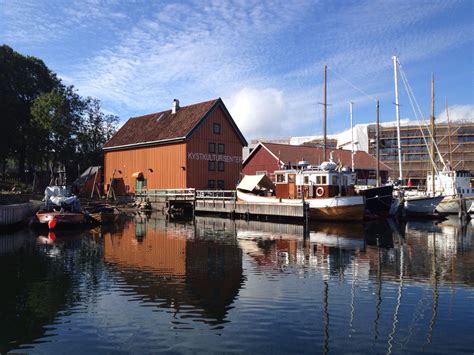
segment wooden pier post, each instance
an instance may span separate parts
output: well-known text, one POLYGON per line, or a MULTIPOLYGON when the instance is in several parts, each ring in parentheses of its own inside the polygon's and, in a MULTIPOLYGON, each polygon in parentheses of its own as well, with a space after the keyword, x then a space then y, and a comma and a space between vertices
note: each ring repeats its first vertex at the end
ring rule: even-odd
POLYGON ((193 196, 194 194, 193 198, 193 202, 192 215, 193 221, 195 218, 196 202, 196 195, 197 197, 196 189, 194 189, 193 196))

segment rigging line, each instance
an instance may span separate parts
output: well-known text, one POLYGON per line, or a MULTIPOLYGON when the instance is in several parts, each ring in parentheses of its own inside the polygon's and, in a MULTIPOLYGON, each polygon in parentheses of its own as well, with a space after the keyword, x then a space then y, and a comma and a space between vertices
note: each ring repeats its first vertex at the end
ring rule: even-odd
MULTIPOLYGON (((430 130, 428 126, 425 122, 423 118, 423 114, 409 83, 405 73, 401 67, 401 65, 399 62, 401 76, 408 94, 411 103, 412 98, 416 105, 418 109, 421 116, 421 122, 425 127, 431 140, 434 141, 433 133, 430 130)), ((416 118, 420 127, 421 132, 426 146, 428 146, 424 133, 423 129, 421 127, 420 120, 412 103, 412 108, 414 112, 416 118)), ((435 141, 434 144, 437 153, 444 168, 446 168, 446 165, 438 146, 435 141)), ((434 160, 430 155, 430 159, 435 167, 437 171, 436 164, 435 165, 434 160)))
MULTIPOLYGON (((409 89, 408 94, 412 96, 422 120, 424 120, 423 118, 425 117, 417 101, 413 91, 408 81, 408 79, 402 65, 401 64, 399 60, 398 63, 398 64, 400 68, 401 75, 403 75, 407 83, 407 85, 409 89)), ((424 123, 426 126, 428 125, 424 123)), ((415 114, 416 116, 416 111, 415 114)), ((414 110, 415 112, 415 109, 414 110)))
MULTIPOLYGON (((433 135, 423 117, 424 117, 423 113, 419 105, 408 81, 408 79, 404 71, 400 62, 398 61, 400 68, 401 75, 403 80, 407 82, 405 86, 409 97, 411 95, 416 105, 421 116, 421 119, 423 124, 426 128, 429 135, 432 141, 435 141, 433 135)), ((446 164, 443 158, 438 146, 436 142, 434 142, 434 145, 441 162, 444 168, 447 168, 446 164)), ((419 121, 420 121, 416 113, 415 109, 412 104, 412 107, 419 124, 420 125, 419 121)), ((423 136, 423 132, 420 126, 420 131, 421 130, 423 136)), ((428 146, 426 142, 426 138, 424 143, 428 146)))
POLYGON ((359 91, 364 95, 370 99, 375 102, 377 101, 374 97, 368 94, 364 91, 348 80, 343 77, 343 76, 339 74, 333 69, 329 67, 328 68, 329 70, 336 75, 341 79, 350 85, 354 88, 359 91))
MULTIPOLYGON (((402 81, 408 94, 408 97, 416 118, 417 119, 421 134, 423 138, 425 144, 428 148, 428 144, 423 130, 421 126, 419 118, 414 106, 413 99, 410 94, 410 92, 407 86, 407 82, 404 80, 406 79, 403 72, 400 70, 402 81)), ((429 157, 431 162, 435 168, 437 174, 439 172, 437 168, 433 158, 430 153, 429 157)))

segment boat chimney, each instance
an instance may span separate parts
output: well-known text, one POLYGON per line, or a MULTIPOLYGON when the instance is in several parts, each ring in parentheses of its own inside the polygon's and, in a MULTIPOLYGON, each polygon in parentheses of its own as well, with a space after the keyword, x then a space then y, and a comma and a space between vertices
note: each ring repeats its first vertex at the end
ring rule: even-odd
POLYGON ((179 109, 180 108, 179 104, 179 100, 178 99, 174 99, 173 102, 172 110, 172 114, 176 114, 176 113, 179 109))

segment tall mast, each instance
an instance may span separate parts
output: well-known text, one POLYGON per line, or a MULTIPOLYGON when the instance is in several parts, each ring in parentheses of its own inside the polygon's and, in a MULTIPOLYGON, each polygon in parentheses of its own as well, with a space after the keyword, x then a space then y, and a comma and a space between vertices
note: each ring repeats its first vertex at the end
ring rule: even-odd
POLYGON ((327 161, 327 65, 325 65, 324 68, 324 101, 323 105, 324 109, 324 131, 323 144, 324 148, 323 153, 324 157, 324 161, 327 161))
POLYGON ((451 130, 450 132, 450 122, 448 108, 448 101, 446 96, 445 106, 446 106, 447 125, 448 135, 448 141, 449 157, 449 161, 451 166, 453 166, 452 153, 451 130))
POLYGON ((432 189, 433 196, 435 193, 435 146, 436 142, 435 119, 435 103, 434 80, 434 74, 432 74, 431 91, 431 131, 432 135, 431 144, 431 148, 430 150, 432 166, 431 167, 432 189))
POLYGON ((398 149, 399 171, 399 179, 401 184, 403 184, 402 156, 401 148, 400 119, 399 104, 398 87, 397 68, 398 58, 395 56, 393 56, 394 74, 395 96, 396 117, 397 121, 397 137, 398 149))
POLYGON ((354 156, 354 143, 353 124, 353 102, 350 102, 350 117, 351 135, 351 165, 352 167, 351 171, 353 172, 355 171, 354 156))
POLYGON ((379 143, 379 100, 377 100, 376 109, 376 162, 376 186, 379 187, 380 183, 380 170, 379 143))

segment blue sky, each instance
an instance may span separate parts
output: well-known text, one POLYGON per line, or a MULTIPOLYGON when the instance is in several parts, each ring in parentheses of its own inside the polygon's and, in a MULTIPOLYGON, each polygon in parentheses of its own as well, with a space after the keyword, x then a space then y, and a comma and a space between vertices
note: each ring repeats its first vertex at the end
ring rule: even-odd
MULTIPOLYGON (((128 117, 169 109, 174 97, 184 105, 221 97, 247 138, 322 134, 322 127, 323 73, 324 64, 328 64, 328 133, 336 133, 349 127, 349 102, 354 101, 354 123, 367 123, 375 120, 375 97, 381 100, 381 121, 390 121, 395 118, 392 55, 397 54, 424 114, 429 116, 431 72, 435 73, 437 102, 436 112, 443 117, 444 101, 448 97, 451 119, 474 119, 474 1, 371 0, 367 1, 257 1, 249 0, 225 1, 120 1, 72 0, 68 1, 0 0, 0 43, 5 43, 22 53, 39 57, 68 84, 74 85, 82 96, 92 96, 101 100, 106 111, 118 115, 123 123, 128 117)), ((407 97, 400 83, 401 118, 415 118, 407 97)))

